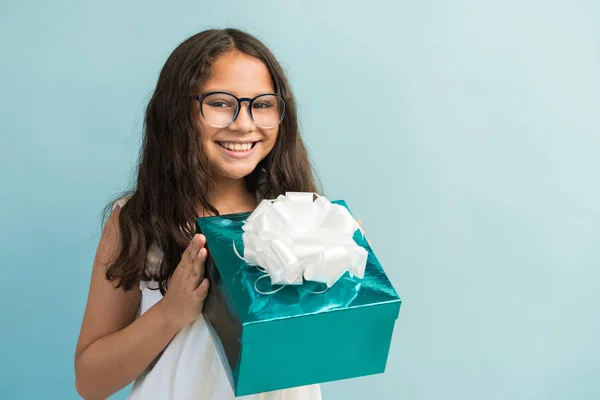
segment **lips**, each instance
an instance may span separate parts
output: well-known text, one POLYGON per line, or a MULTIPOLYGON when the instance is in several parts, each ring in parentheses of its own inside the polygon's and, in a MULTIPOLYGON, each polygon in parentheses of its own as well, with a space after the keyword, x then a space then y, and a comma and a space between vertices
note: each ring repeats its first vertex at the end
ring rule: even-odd
POLYGON ((230 159, 244 159, 252 156, 256 149, 259 141, 232 142, 217 141, 218 147, 224 156, 230 159))
POLYGON ((223 148, 233 152, 246 152, 252 149, 257 142, 246 142, 242 143, 238 142, 226 142, 218 141, 217 144, 223 148))

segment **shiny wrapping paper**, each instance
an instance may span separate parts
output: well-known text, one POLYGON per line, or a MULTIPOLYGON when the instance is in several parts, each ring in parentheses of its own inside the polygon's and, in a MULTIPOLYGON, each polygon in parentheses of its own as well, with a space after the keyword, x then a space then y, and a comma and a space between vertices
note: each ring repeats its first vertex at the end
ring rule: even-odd
MULTIPOLYGON (((401 301, 372 250, 358 230, 353 239, 369 252, 364 279, 352 278, 346 274, 324 293, 318 294, 309 292, 322 290, 322 285, 314 282, 288 286, 273 294, 265 295, 256 292, 255 283, 263 274, 254 266, 248 265, 235 254, 232 243, 243 255, 242 226, 250 213, 243 213, 197 219, 198 230, 206 236, 209 255, 206 265, 206 274, 212 283, 203 312, 235 393, 238 396, 362 376, 384 372, 394 325, 399 313, 401 301)), ((270 289, 270 279, 263 279, 256 285, 262 292, 270 289)), ((344 201, 336 201, 332 203, 348 207, 344 201)))

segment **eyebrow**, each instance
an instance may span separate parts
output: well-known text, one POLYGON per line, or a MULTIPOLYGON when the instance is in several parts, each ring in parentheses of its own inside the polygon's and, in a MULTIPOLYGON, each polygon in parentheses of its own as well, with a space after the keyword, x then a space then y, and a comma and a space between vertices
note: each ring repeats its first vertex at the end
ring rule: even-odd
MULTIPOLYGON (((247 97, 245 96, 240 96, 235 93, 235 91, 219 88, 209 88, 208 90, 202 92, 204 93, 219 92, 224 92, 229 93, 241 98, 242 97, 247 97)), ((275 94, 275 91, 271 90, 267 90, 267 91, 254 92, 252 95, 246 96, 252 98, 260 95, 267 94, 275 94)))

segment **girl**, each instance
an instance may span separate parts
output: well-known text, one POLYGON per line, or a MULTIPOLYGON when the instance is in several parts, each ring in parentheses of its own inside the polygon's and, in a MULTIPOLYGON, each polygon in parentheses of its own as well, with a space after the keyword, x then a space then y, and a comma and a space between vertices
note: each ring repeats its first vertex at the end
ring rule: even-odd
MULTIPOLYGON (((94 262, 88 299, 75 356, 76 387, 79 394, 86 399, 104 399, 135 381, 128 399, 209 399, 226 400, 235 397, 201 312, 210 284, 204 277, 205 237, 195 234, 195 218, 204 216, 252 211, 262 198, 273 198, 288 191, 317 192, 307 153, 299 132, 295 102, 286 76, 274 56, 260 41, 237 29, 204 31, 186 40, 171 54, 162 70, 146 112, 144 140, 135 189, 106 208, 110 215, 106 221, 94 262)), ((248 399, 321 399, 319 385, 303 387, 244 397, 248 399)))

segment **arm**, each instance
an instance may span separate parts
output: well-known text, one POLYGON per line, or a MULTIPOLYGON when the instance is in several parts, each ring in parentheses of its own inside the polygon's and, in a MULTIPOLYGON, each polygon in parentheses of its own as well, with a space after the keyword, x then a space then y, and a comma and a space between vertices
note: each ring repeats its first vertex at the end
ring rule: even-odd
MULTIPOLYGON (((110 217, 100 240, 93 267, 88 299, 76 351, 75 360, 76 387, 79 394, 86 399, 104 399, 126 386, 139 376, 166 346, 177 332, 200 312, 207 288, 207 283, 199 286, 202 276, 195 280, 190 274, 194 272, 195 262, 186 269, 178 266, 172 280, 172 288, 175 293, 165 297, 143 315, 135 319, 141 296, 139 288, 126 292, 121 288, 115 288, 113 283, 106 279, 105 272, 109 262, 116 255, 120 245, 117 208, 110 217), (186 310, 186 301, 189 303, 185 314, 178 310, 186 310), (194 292, 202 292, 193 297, 194 292), (190 285, 190 291, 184 284, 190 285)), ((197 239, 196 247, 190 246, 186 251, 185 255, 201 262, 203 276, 203 263, 206 251, 199 251, 204 243, 197 239)))

